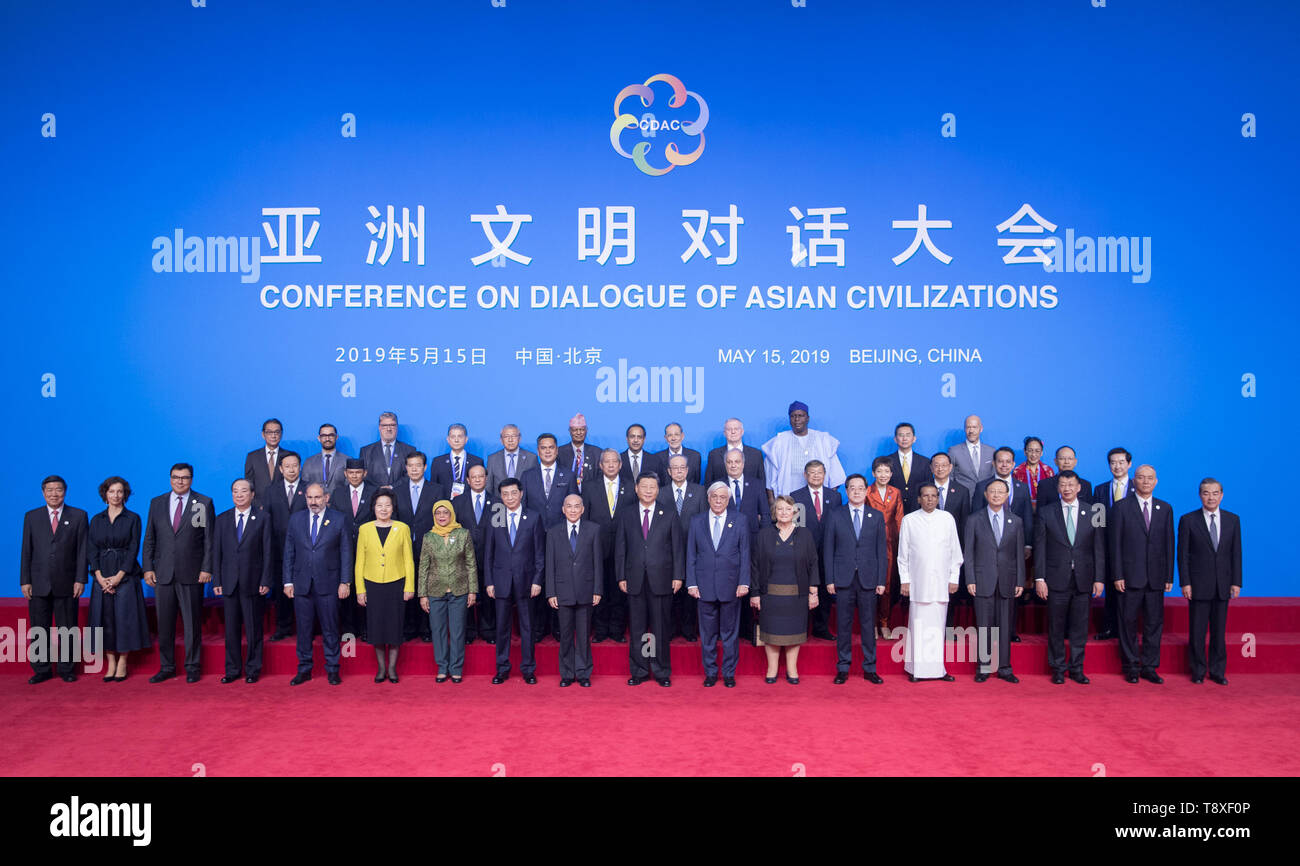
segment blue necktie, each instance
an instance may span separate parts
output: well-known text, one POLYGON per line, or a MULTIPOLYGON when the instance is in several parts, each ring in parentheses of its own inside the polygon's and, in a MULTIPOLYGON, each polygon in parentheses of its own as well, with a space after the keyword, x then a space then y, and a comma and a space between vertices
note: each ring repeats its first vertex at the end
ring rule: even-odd
POLYGON ((482 508, 482 498, 481 494, 475 494, 475 504, 474 508, 475 514, 475 522, 477 523, 481 520, 482 508))
POLYGON ((516 514, 512 513, 510 516, 509 535, 510 542, 513 547, 516 537, 516 514))
POLYGON ((238 520, 237 527, 237 541, 242 541, 242 537, 244 529, 244 515, 241 513, 238 520))
POLYGON ((572 552, 576 554, 577 546, 577 529, 576 525, 571 525, 571 531, 569 539, 572 552))
POLYGON ((855 537, 856 538, 860 537, 861 523, 861 509, 854 509, 853 518, 855 537))
POLYGON ((311 535, 311 539, 313 546, 316 544, 317 539, 319 515, 313 513, 311 535))
POLYGON ((1003 534, 1001 519, 1001 512, 995 512, 993 515, 993 527, 996 543, 1000 546, 1003 534))

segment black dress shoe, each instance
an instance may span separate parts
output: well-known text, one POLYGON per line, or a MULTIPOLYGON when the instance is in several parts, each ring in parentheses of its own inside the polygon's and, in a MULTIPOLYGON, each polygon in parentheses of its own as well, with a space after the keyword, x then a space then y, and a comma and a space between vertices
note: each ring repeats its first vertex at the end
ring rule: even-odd
POLYGON ((447 674, 438 674, 435 679, 435 683, 440 684, 446 682, 449 677, 447 674))
POLYGON ((463 677, 461 676, 451 676, 451 682, 454 684, 461 684, 463 677))
POLYGON ((286 639, 291 636, 291 632, 277 629, 269 639, 270 641, 275 642, 286 639))
POLYGON ((558 631, 554 631, 550 634, 557 643, 560 641, 560 636, 558 631))
POLYGON ((566 678, 562 678, 559 684, 561 688, 562 687, 569 687, 573 684, 574 680, 566 678))
POLYGON ((1191 682, 1194 684, 1203 684, 1204 680, 1204 677, 1195 676, 1191 677, 1191 682))
POLYGON ((1139 682, 1139 677, 1137 673, 1130 672, 1125 675, 1126 682, 1131 684, 1135 684, 1139 682))
POLYGON ((219 682, 222 684, 226 684, 231 683, 239 679, 239 675, 231 675, 227 674, 222 677, 219 682))
POLYGON ((74 674, 61 674, 60 677, 63 681, 69 683, 77 681, 77 676, 74 674))
POLYGON ((1064 684, 1065 680, 1065 675, 1059 671, 1052 672, 1051 681, 1054 684, 1064 684))
POLYGON ((1108 629, 1098 633, 1094 636, 1094 640, 1107 640, 1114 639, 1118 636, 1115 631, 1108 629))
POLYGON ((835 640, 834 636, 827 630, 823 629, 824 630, 813 630, 812 637, 825 640, 835 640))
POLYGON ((685 634, 684 637, 686 641, 691 642, 698 642, 698 634, 685 634))
POLYGON ((592 637, 591 642, 594 643, 598 643, 602 642, 607 639, 605 635, 597 635, 592 637))
POLYGON ((628 686, 638 686, 646 681, 647 677, 643 677, 631 676, 627 681, 628 686))
POLYGON ((627 637, 622 634, 613 636, 613 640, 619 643, 627 643, 627 637))
POLYGON ((837 684, 843 684, 847 682, 848 676, 848 672, 837 672, 832 683, 837 684))
MULTIPOLYGON (((475 639, 475 637, 471 635, 467 635, 465 639, 465 645, 469 645, 473 643, 475 639)), ((429 641, 431 643, 431 636, 429 641)))
POLYGON ((152 683, 160 683, 175 677, 176 675, 175 671, 169 672, 160 671, 150 677, 149 682, 152 683))
POLYGON ((505 682, 509 677, 509 673, 508 672, 504 673, 497 673, 492 679, 492 684, 500 684, 505 682))
POLYGON ((799 677, 792 677, 787 673, 785 677, 788 683, 794 685, 799 685, 799 677))
MULTIPOLYGON (((103 682, 107 683, 116 681, 116 676, 111 674, 105 676, 102 678, 103 682)), ((29 683, 34 681, 34 677, 33 679, 29 679, 29 683)))
POLYGON ((938 678, 942 681, 949 682, 955 681, 955 677, 950 674, 946 673, 942 677, 938 678))
POLYGON ((909 683, 913 683, 917 682, 917 681, 916 677, 912 674, 907 674, 909 683))
POLYGON ((200 678, 200 674, 197 672, 187 672, 186 677, 186 683, 195 683, 199 682, 200 678))
POLYGON ((875 672, 864 672, 863 677, 866 680, 874 684, 883 684, 883 679, 875 672))
POLYGON ((778 681, 776 677, 765 677, 765 683, 770 684, 774 684, 778 681))
POLYGON ((1019 679, 1013 673, 1009 673, 1005 674, 999 673, 998 678, 1007 682, 1012 683, 1018 683, 1019 679))
POLYGON ((53 674, 49 672, 44 673, 36 673, 28 679, 29 684, 38 684, 44 682, 53 678, 53 674))
POLYGON ((341 677, 339 671, 332 671, 327 673, 327 681, 329 685, 341 685, 341 677))
POLYGON ((1069 678, 1077 683, 1085 685, 1091 682, 1089 678, 1081 672, 1075 673, 1069 673, 1069 678))
POLYGON ((1211 681, 1219 685, 1224 686, 1228 685, 1228 681, 1226 676, 1222 676, 1210 675, 1209 678, 1211 681))
POLYGON ((537 683, 537 677, 533 674, 528 674, 523 677, 524 682, 529 685, 533 685, 537 683))
POLYGON ((488 637, 483 637, 484 642, 490 645, 495 645, 495 638, 490 636, 486 636, 488 637))
POLYGON ((390 671, 388 674, 388 682, 395 684, 399 682, 399 678, 395 671, 390 671))
POLYGON ((258 674, 252 674, 245 677, 245 682, 248 684, 253 684, 259 681, 260 675, 258 674))
POLYGON ((663 678, 657 679, 657 683, 662 687, 671 687, 671 681, 669 677, 665 677, 663 678))
POLYGON ((724 687, 729 688, 733 688, 737 685, 734 677, 724 677, 724 687))
POLYGON ((297 673, 291 680, 289 685, 293 686, 299 685, 312 679, 312 674, 308 671, 304 671, 297 673))
POLYGON ((975 675, 974 680, 977 683, 983 683, 989 679, 989 673, 980 672, 975 675))
POLYGON ((715 687, 717 680, 717 676, 706 676, 703 682, 704 687, 715 687))
POLYGON ((1012 635, 1009 640, 1013 643, 1020 643, 1021 639, 1019 635, 1012 635))
POLYGON ((578 684, 582 687, 587 688, 591 688, 591 683, 590 679, 580 679, 578 684))
POLYGON ((1141 678, 1146 680, 1154 684, 1163 684, 1163 678, 1159 676, 1157 672, 1153 671, 1144 671, 1140 674, 1141 678))

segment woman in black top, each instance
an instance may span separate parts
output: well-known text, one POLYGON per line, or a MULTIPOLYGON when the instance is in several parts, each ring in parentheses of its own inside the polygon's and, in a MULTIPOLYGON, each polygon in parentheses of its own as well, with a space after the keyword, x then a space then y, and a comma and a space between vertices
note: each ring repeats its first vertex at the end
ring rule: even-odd
POLYGON ((99 494, 108 507, 91 519, 88 530, 89 571, 93 578, 88 621, 88 626, 102 628, 102 648, 106 658, 104 682, 118 682, 127 678, 127 653, 149 648, 152 643, 147 620, 138 556, 142 524, 139 515, 124 508, 131 492, 129 482, 114 475, 100 484, 99 494))
POLYGON ((818 605, 818 554, 811 530, 794 525, 795 504, 791 496, 776 496, 772 511, 775 524, 759 531, 753 547, 753 578, 755 582, 751 595, 751 604, 759 613, 759 634, 767 655, 767 683, 776 683, 781 647, 786 647, 786 680, 793 685, 798 683, 797 659, 800 645, 806 640, 809 611, 818 605))

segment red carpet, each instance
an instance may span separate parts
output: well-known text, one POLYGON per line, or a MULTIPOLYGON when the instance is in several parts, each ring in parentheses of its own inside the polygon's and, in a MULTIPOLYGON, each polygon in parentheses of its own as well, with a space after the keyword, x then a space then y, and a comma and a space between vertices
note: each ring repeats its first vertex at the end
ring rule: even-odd
POLYGON ((1129 685, 1117 676, 1095 676, 1091 685, 1052 685, 1045 677, 1025 677, 1018 686, 997 681, 911 684, 897 676, 876 687, 858 678, 837 687, 826 677, 803 677, 799 686, 742 677, 736 689, 703 689, 696 677, 675 676, 672 688, 626 686, 620 676, 597 677, 591 689, 560 689, 553 677, 528 687, 517 677, 499 687, 478 676, 457 687, 420 676, 378 686, 368 677, 346 676, 341 687, 329 687, 321 677, 292 689, 283 676, 221 686, 213 676, 191 685, 179 680, 152 686, 138 672, 124 683, 104 684, 97 678, 30 686, 18 677, 0 677, 0 700, 6 708, 6 736, 0 742, 0 772, 6 775, 192 775, 199 763, 209 776, 352 775, 452 775, 571 776, 645 775, 649 776, 794 775, 801 766, 807 775, 1095 775, 1102 764, 1107 776, 1300 775, 1300 677, 1292 675, 1237 675, 1230 668, 1227 688, 1169 676, 1164 685, 1129 685))

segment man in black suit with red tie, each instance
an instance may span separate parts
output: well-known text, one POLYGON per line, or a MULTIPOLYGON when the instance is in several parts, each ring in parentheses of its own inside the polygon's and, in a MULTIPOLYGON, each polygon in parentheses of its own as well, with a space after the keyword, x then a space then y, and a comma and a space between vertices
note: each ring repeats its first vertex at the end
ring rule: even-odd
POLYGON ((220 683, 227 684, 239 678, 242 670, 247 683, 257 683, 262 666, 263 630, 263 601, 268 594, 273 577, 272 559, 276 558, 272 545, 271 521, 266 511, 254 505, 252 488, 247 480, 239 479, 232 484, 231 493, 234 506, 217 517, 213 540, 212 560, 215 595, 222 598, 225 629, 225 671, 220 683), (241 623, 247 634, 247 660, 243 659, 241 643, 241 623))
POLYGON ((703 483, 706 488, 715 481, 727 479, 727 473, 725 465, 725 455, 732 450, 740 451, 743 457, 743 475, 758 482, 760 489, 766 489, 765 469, 763 453, 760 449, 743 443, 744 425, 738 418, 729 418, 724 424, 724 444, 711 450, 707 457, 703 483))
POLYGON ((1220 508, 1223 492, 1222 486, 1215 478, 1204 478, 1198 486, 1202 507, 1181 517, 1178 532, 1178 567, 1183 596, 1189 601, 1189 633, 1188 656, 1192 683, 1202 683, 1206 674, 1206 632, 1209 632, 1209 678, 1218 685, 1226 685, 1226 616, 1229 600, 1238 598, 1242 582, 1240 517, 1220 508))
POLYGON ((1086 503, 1080 497, 1082 486, 1076 473, 1067 469, 1058 477, 1059 499, 1039 504, 1035 518, 1036 550, 1035 592, 1048 605, 1048 661, 1054 684, 1064 684, 1067 667, 1070 678, 1081 684, 1090 682, 1083 672, 1083 665, 1091 599, 1101 595, 1105 576, 1105 539, 1103 529, 1093 526, 1086 503), (1068 666, 1065 654, 1065 641, 1068 637, 1070 646, 1068 666))
POLYGON ((1155 670, 1159 666, 1163 618, 1164 594, 1172 589, 1175 552, 1175 537, 1172 509, 1169 504, 1152 496, 1158 479, 1152 466, 1144 464, 1138 467, 1133 480, 1134 491, 1111 508, 1108 523, 1109 558, 1113 563, 1114 588, 1119 592, 1119 637, 1126 678, 1129 683, 1137 683, 1140 677, 1156 684, 1164 682, 1155 670), (1139 645, 1137 633, 1139 616, 1143 619, 1142 638, 1139 645))
MULTIPOLYGON (((1025 578, 1024 523, 1006 507, 1008 485, 999 477, 984 485, 985 507, 971 513, 966 523, 963 568, 968 591, 973 598, 976 626, 981 636, 978 642, 981 648, 997 648, 997 677, 1012 683, 1020 682, 1013 672, 1010 657, 1011 622, 1016 613, 1015 600, 1023 593, 1025 578)), ((982 659, 975 682, 985 682, 992 672, 992 659, 982 659)))
MULTIPOLYGON (((485 587, 484 572, 486 535, 491 526, 494 503, 498 501, 494 494, 487 488, 487 473, 485 467, 474 466, 467 473, 467 489, 464 495, 452 501, 457 522, 469 531, 474 547, 477 571, 478 586, 485 587)), ((481 594, 479 600, 467 614, 466 631, 467 644, 479 637, 489 644, 495 643, 496 633, 495 603, 481 594), (471 613, 475 616, 473 621, 468 620, 471 613)))
POLYGON ((285 452, 280 447, 283 430, 282 423, 278 419, 272 418, 264 422, 261 433, 265 443, 264 447, 250 451, 246 457, 244 472, 244 477, 251 485, 256 503, 263 506, 262 497, 264 493, 274 483, 283 479, 280 464, 285 452))
MULTIPOLYGON (((818 552, 822 550, 825 527, 830 511, 840 506, 842 501, 839 491, 824 486, 825 466, 821 460, 811 460, 805 465, 804 474, 807 484, 793 491, 791 495, 796 504, 796 525, 806 526, 812 533, 818 552)), ((835 597, 828 594, 811 614, 813 637, 829 640, 835 639, 829 630, 833 607, 832 602, 835 597)), ((818 556, 820 585, 825 585, 825 557, 818 556)))
MULTIPOLYGON (((433 527, 432 507, 434 503, 446 497, 446 492, 441 485, 425 478, 427 458, 423 452, 416 450, 407 455, 405 464, 406 478, 393 487, 397 520, 407 524, 411 534, 414 562, 418 568, 424 537, 433 527)), ((422 609, 418 597, 404 602, 404 639, 409 640, 419 637, 424 642, 432 642, 429 617, 422 609)))
POLYGON ((301 458, 296 452, 284 451, 280 456, 280 468, 283 479, 267 488, 261 500, 267 513, 271 532, 272 588, 270 594, 274 604, 276 617, 276 629, 269 640, 279 641, 292 635, 294 622, 293 601, 284 594, 281 570, 284 545, 290 516, 295 513, 307 509, 305 493, 306 485, 301 477, 301 458))
POLYGON ((681 538, 681 523, 658 502, 658 478, 653 472, 643 471, 635 485, 637 504, 623 509, 615 534, 615 570, 620 591, 627 593, 630 624, 629 659, 630 670, 629 685, 640 685, 652 674, 661 687, 671 686, 671 662, 668 630, 672 595, 681 590, 685 579, 685 545, 681 538))
POLYGON ((541 595, 545 577, 545 532, 538 512, 523 507, 521 485, 517 479, 509 478, 502 481, 498 490, 501 508, 494 509, 485 544, 484 586, 496 609, 496 673, 491 682, 502 684, 509 678, 511 667, 510 660, 512 609, 518 614, 522 653, 520 670, 526 684, 536 684, 534 642, 532 632, 531 599, 541 595))
MULTIPOLYGON (((61 629, 76 629, 78 625, 78 599, 86 582, 88 555, 87 543, 88 523, 86 511, 65 504, 66 482, 60 476, 50 475, 41 482, 45 505, 27 512, 24 517, 21 551, 20 584, 23 595, 29 602, 29 617, 33 634, 38 628, 45 636, 45 655, 32 651, 30 658, 33 674, 28 683, 37 684, 53 678, 49 655, 53 648, 50 639, 55 623, 61 629)), ((65 682, 74 682, 76 678, 70 646, 61 640, 58 673, 65 682)))
POLYGON ((913 446, 916 440, 914 426, 909 422, 901 422, 895 426, 894 439, 899 448, 888 456, 892 474, 888 484, 900 490, 905 515, 920 508, 918 496, 920 485, 931 483, 932 478, 929 458, 914 451, 913 446))
POLYGON ((564 519, 548 531, 546 540, 545 595, 558 620, 559 628, 561 687, 568 687, 576 680, 582 687, 589 687, 593 668, 590 644, 590 628, 593 609, 599 604, 604 580, 602 570, 604 558, 600 543, 601 529, 590 521, 582 520, 583 508, 582 497, 574 492, 565 497, 563 507, 564 519))
POLYGON ((582 493, 586 518, 602 529, 602 550, 605 556, 603 571, 606 582, 601 602, 595 613, 593 629, 593 642, 601 642, 609 637, 621 643, 626 641, 627 609, 627 597, 616 585, 614 558, 616 528, 619 515, 624 508, 636 502, 633 485, 624 483, 619 474, 621 463, 620 453, 611 448, 601 453, 599 460, 600 474, 585 484, 582 493))
POLYGON ((194 683, 200 680, 201 624, 204 588, 212 577, 212 543, 215 514, 210 498, 191 490, 194 469, 189 463, 176 463, 170 470, 171 492, 155 497, 150 504, 142 547, 142 566, 146 583, 156 589, 160 670, 149 679, 155 684, 176 676, 174 651, 177 612, 183 621, 185 652, 184 662, 187 682, 194 683))

